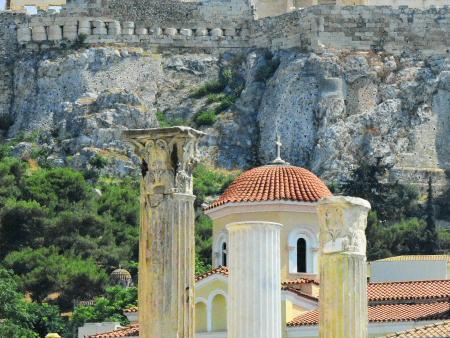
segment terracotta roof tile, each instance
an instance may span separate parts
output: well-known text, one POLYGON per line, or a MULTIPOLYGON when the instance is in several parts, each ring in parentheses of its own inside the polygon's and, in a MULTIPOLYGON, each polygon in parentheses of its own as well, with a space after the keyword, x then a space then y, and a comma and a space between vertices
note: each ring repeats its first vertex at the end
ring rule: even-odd
POLYGON ((196 282, 198 282, 212 275, 216 274, 220 274, 226 276, 228 276, 229 272, 228 268, 220 266, 221 267, 216 268, 201 275, 197 275, 195 279, 196 282))
POLYGON ((368 286, 368 293, 369 301, 403 300, 416 299, 437 299, 450 297, 450 280, 437 280, 435 281, 421 281, 401 282, 379 283, 370 283, 368 286))
POLYGON ((240 175, 219 198, 206 208, 211 209, 227 203, 270 201, 281 200, 285 200, 307 202, 315 202, 321 199, 332 195, 324 183, 315 175, 311 172, 303 168, 287 165, 268 165, 249 170, 240 175))
POLYGON ((87 337, 88 338, 106 338, 127 337, 132 337, 139 336, 139 324, 135 324, 130 326, 126 327, 113 331, 105 333, 94 335, 87 337))
POLYGON ((401 338, 415 338, 422 337, 433 338, 437 338, 450 337, 450 320, 442 322, 436 323, 413 329, 392 334, 386 336, 386 338, 392 338, 396 337, 401 338))
POLYGON ((138 312, 138 307, 136 306, 132 306, 134 307, 131 307, 127 309, 126 309, 122 312, 127 313, 134 313, 138 312))
POLYGON ((307 284, 311 283, 317 285, 319 285, 319 282, 313 279, 307 278, 298 278, 300 279, 290 280, 289 280, 282 282, 282 286, 289 286, 296 285, 307 284))
MULTIPOLYGON (((425 303, 403 304, 386 304, 369 306, 368 313, 370 322, 393 322, 412 321, 431 320, 450 319, 450 302, 425 303)), ((297 317, 286 325, 291 326, 306 326, 317 325, 319 322, 319 310, 313 310, 297 317)))

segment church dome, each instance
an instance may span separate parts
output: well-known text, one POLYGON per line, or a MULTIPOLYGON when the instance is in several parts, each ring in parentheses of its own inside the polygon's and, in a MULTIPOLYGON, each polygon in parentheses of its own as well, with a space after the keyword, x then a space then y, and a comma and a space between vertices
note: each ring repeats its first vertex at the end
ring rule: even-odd
POLYGON ((132 277, 130 273, 126 270, 120 268, 113 271, 110 276, 111 282, 116 285, 122 285, 126 287, 130 286, 132 283, 132 277))
POLYGON ((303 168, 284 164, 280 165, 275 164, 258 167, 245 172, 239 176, 219 198, 206 208, 211 209, 228 203, 251 202, 276 201, 316 202, 322 198, 331 196, 332 194, 325 184, 315 175, 308 170, 303 168))

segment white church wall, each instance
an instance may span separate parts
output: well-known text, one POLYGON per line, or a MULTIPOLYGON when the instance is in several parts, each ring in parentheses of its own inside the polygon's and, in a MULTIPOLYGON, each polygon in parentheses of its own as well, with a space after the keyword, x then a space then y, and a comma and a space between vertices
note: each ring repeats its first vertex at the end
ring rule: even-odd
POLYGON ((425 261, 422 260, 418 261, 376 261, 370 263, 371 271, 371 282, 388 282, 407 281, 430 280, 443 280, 448 279, 448 264, 447 260, 437 261, 425 261))

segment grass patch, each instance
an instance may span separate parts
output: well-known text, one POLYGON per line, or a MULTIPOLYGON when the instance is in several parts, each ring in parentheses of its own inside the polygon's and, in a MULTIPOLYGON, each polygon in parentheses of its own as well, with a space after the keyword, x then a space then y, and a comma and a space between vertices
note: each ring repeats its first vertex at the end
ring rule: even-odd
POLYGON ((218 93, 222 92, 225 88, 226 84, 219 80, 212 80, 214 81, 209 81, 197 88, 192 92, 191 97, 196 98, 201 98, 206 96, 209 94, 214 93, 218 93))
POLYGON ((157 119, 161 128, 166 128, 175 126, 188 125, 188 124, 185 120, 181 119, 183 118, 169 119, 164 112, 158 111, 157 110, 156 117, 157 119))

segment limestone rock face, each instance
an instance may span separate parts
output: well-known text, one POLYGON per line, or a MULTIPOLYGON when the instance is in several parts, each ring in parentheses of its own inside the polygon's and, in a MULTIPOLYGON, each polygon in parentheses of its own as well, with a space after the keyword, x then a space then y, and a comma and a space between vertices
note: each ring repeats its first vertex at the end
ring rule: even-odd
POLYGON ((97 47, 79 51, 29 53, 18 57, 14 65, 14 91, 10 113, 14 122, 7 134, 12 137, 23 131, 45 130, 44 143, 51 148, 51 155, 67 163, 66 156, 73 156, 76 164, 84 166, 90 155, 105 150, 121 163, 121 172, 125 174, 132 163, 121 161, 131 153, 119 137, 120 130, 132 128, 147 128, 157 126, 156 112, 163 112, 168 120, 181 124, 187 123, 198 128, 193 120, 197 113, 211 108, 208 97, 192 97, 193 90, 209 81, 232 78, 233 88, 227 86, 223 93, 232 95, 238 87, 239 96, 234 105, 218 115, 217 121, 211 126, 200 127, 209 134, 200 143, 203 159, 226 168, 244 168, 273 161, 275 154, 274 140, 279 132, 283 145, 283 158, 292 164, 307 167, 326 180, 339 180, 347 177, 350 171, 362 161, 374 161, 380 157, 384 163, 393 165, 390 179, 417 183, 427 172, 435 175, 437 185, 446 183, 444 171, 450 167, 450 59, 439 56, 426 57, 405 53, 401 58, 383 54, 336 51, 321 54, 280 51, 273 54, 263 49, 215 54, 165 52, 159 55, 140 48, 97 47))

